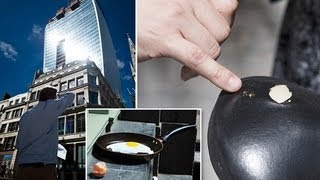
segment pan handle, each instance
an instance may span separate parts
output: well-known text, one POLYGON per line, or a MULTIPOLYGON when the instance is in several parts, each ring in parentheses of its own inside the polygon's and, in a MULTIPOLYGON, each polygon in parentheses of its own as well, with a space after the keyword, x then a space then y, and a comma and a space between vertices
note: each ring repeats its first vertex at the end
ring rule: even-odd
POLYGON ((112 126, 114 122, 114 118, 110 118, 109 117, 108 122, 105 128, 105 133, 109 133, 111 130, 111 126, 112 126))
POLYGON ((172 131, 168 134, 163 137, 162 140, 163 143, 167 142, 168 139, 172 136, 179 132, 194 128, 196 128, 196 125, 187 125, 189 126, 184 126, 176 129, 172 131))

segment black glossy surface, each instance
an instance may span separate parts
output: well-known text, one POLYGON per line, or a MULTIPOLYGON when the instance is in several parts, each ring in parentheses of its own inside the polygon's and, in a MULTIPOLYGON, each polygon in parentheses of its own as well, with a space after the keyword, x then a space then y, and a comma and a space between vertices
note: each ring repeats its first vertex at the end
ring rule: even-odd
POLYGON ((252 77, 243 79, 243 86, 241 90, 234 94, 221 92, 211 116, 208 131, 208 145, 211 161, 216 173, 221 180, 228 179, 246 180, 255 179, 264 179, 268 180, 277 179, 320 179, 320 97, 309 91, 294 84, 281 80, 268 77, 252 77), (271 99, 268 94, 271 87, 280 84, 286 84, 293 94, 290 100, 282 104, 278 104, 271 99))

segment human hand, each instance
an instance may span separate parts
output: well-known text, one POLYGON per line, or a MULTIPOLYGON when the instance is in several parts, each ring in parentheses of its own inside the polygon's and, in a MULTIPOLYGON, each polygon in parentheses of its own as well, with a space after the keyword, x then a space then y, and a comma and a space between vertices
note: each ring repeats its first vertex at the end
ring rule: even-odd
POLYGON ((139 62, 158 57, 170 57, 175 59, 186 66, 182 68, 181 75, 183 79, 188 79, 195 75, 194 71, 206 78, 219 87, 225 90, 232 92, 237 91, 241 86, 241 80, 230 71, 215 61, 219 56, 221 52, 220 45, 230 34, 230 28, 232 24, 234 15, 237 5, 237 0, 137 0, 137 7, 138 50, 138 58, 139 62))

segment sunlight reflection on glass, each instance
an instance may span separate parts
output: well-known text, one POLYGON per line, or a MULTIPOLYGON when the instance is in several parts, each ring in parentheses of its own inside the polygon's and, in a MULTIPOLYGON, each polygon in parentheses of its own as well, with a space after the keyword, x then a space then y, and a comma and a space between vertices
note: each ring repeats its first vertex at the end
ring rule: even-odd
POLYGON ((66 40, 64 47, 67 59, 74 60, 87 60, 89 57, 89 53, 87 48, 79 46, 74 43, 70 42, 71 41, 66 40))
POLYGON ((48 34, 48 39, 55 47, 58 43, 58 42, 62 40, 63 39, 65 38, 59 34, 56 30, 53 30, 52 32, 48 34))

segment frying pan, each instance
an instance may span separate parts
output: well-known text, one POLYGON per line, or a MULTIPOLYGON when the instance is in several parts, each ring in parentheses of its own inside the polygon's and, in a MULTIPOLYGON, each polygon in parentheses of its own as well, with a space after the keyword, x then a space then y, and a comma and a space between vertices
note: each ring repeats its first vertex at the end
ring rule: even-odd
POLYGON ((168 140, 171 137, 178 133, 180 133, 189 129, 196 128, 196 125, 187 125, 189 126, 184 126, 176 129, 172 131, 163 137, 158 139, 153 137, 141 134, 135 133, 123 132, 125 133, 110 133, 100 136, 94 144, 92 154, 99 160, 111 162, 119 164, 141 164, 146 163, 157 156, 163 149, 164 145, 168 140), (121 142, 137 142, 145 145, 149 147, 154 153, 150 154, 142 153, 134 154, 130 154, 118 152, 110 151, 112 150, 105 148, 111 144, 118 143, 121 142))
POLYGON ((212 113, 208 129, 208 145, 211 162, 220 180, 249 180, 254 179, 265 180, 282 179, 280 180, 303 179, 320 179, 320 96, 312 92, 293 83, 278 79, 269 77, 251 77, 243 79, 243 86, 238 92, 234 93, 221 92, 212 113), (284 103, 278 104, 269 97, 269 89, 276 85, 282 85, 286 85, 292 93, 292 97, 284 103))

